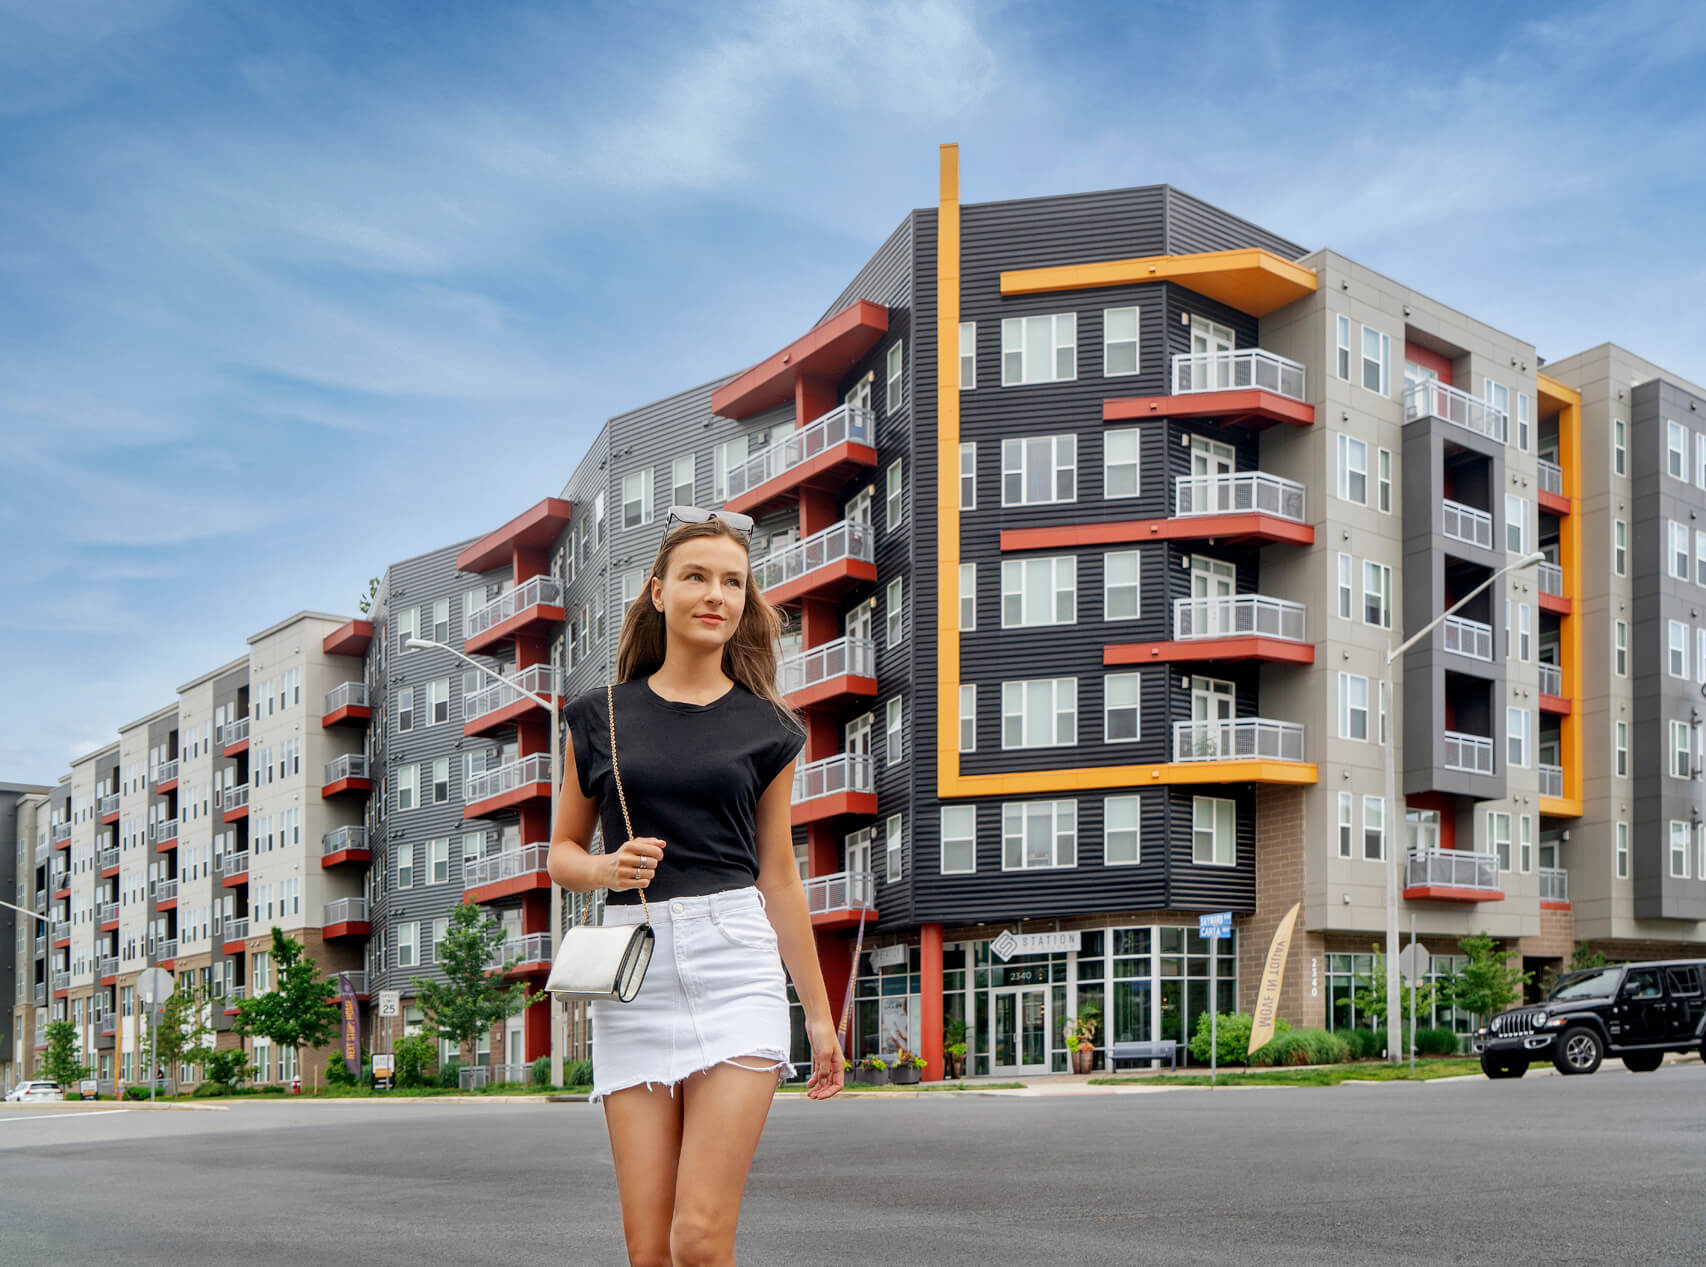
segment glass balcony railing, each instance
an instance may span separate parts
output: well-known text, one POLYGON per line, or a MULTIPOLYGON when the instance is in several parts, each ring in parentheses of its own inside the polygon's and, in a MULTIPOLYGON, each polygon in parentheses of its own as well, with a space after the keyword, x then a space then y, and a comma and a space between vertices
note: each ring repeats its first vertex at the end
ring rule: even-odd
POLYGON ((1444 763, 1446 768, 1464 772, 1488 775, 1493 774, 1493 742, 1492 738, 1451 731, 1444 731, 1445 746, 1444 763))
POLYGON ((1173 356, 1173 393, 1180 394, 1250 388, 1265 389, 1300 402, 1305 401, 1305 367, 1301 364, 1263 349, 1253 348, 1209 353, 1180 353, 1173 356))
POLYGON ((1539 784, 1539 794, 1544 797, 1560 798, 1564 795, 1562 766, 1542 764, 1538 766, 1539 784))
POLYGON ((52 987, 56 992, 70 989, 70 973, 67 971, 60 971, 53 974, 52 987))
POLYGON ((325 695, 324 712, 328 714, 342 708, 355 706, 364 707, 368 706, 368 693, 366 683, 358 681, 348 681, 335 687, 325 695))
POLYGON ((249 918, 245 916, 229 918, 225 920, 221 936, 225 942, 235 942, 247 940, 249 925, 249 918))
POLYGON ((169 782, 177 778, 179 771, 179 762, 176 758, 162 763, 154 770, 153 783, 157 786, 162 783, 169 782))
POLYGON ((513 963, 517 966, 533 963, 549 962, 553 959, 550 933, 535 933, 507 940, 488 962, 489 969, 497 970, 513 963))
POLYGON ((102 817, 118 812, 120 804, 120 795, 115 793, 100 797, 98 804, 98 814, 102 817))
POLYGON ((177 938, 167 938, 161 940, 158 945, 157 961, 161 962, 175 960, 178 954, 179 943, 177 938))
POLYGON ((325 833, 322 838, 322 856, 352 850, 367 849, 367 830, 361 826, 344 826, 325 833))
POLYGON ((248 739, 251 720, 246 716, 226 723, 220 728, 219 741, 221 747, 228 747, 248 739))
POLYGON ((364 970, 350 970, 340 972, 336 974, 340 981, 347 981, 357 995, 364 995, 368 993, 368 973, 364 970))
POLYGON ((532 578, 500 595, 492 601, 470 613, 466 620, 466 636, 472 639, 533 606, 547 605, 560 607, 563 601, 561 587, 555 578, 541 574, 532 578))
POLYGON ((798 467, 819 454, 848 441, 874 445, 875 412, 867 407, 844 404, 823 415, 806 426, 784 434, 767 448, 727 472, 727 497, 732 500, 798 467))
POLYGON ((874 793, 874 765, 870 755, 841 753, 796 768, 792 799, 797 803, 840 793, 874 793))
POLYGON ((1179 762, 1248 759, 1265 759, 1302 762, 1305 758, 1305 732, 1302 724, 1258 718, 1238 718, 1179 722, 1174 724, 1174 759, 1179 762))
POLYGON ((843 637, 784 659, 779 666, 778 687, 785 696, 842 676, 875 677, 876 643, 870 638, 843 637))
POLYGON ((466 802, 472 803, 499 796, 531 784, 550 784, 549 756, 545 754, 533 754, 497 768, 474 775, 467 779, 464 790, 466 802))
POLYGON ((856 521, 843 520, 792 545, 782 548, 753 564, 754 583, 762 590, 768 590, 793 581, 838 562, 853 560, 874 563, 874 535, 870 525, 856 521))
POLYGON ((109 870, 120 865, 120 850, 115 848, 101 850, 99 865, 102 871, 109 870))
POLYGON ((1564 596, 1563 574, 1560 565, 1548 562, 1540 562, 1536 568, 1539 588, 1542 593, 1560 597, 1564 596))
POLYGON ((1405 887, 1439 887, 1459 889, 1498 891, 1500 883, 1499 861, 1497 854, 1445 849, 1411 850, 1406 860, 1405 887))
POLYGON ((1297 482, 1260 472, 1244 472, 1232 474, 1176 477, 1176 517, 1185 517, 1253 512, 1266 513, 1302 524, 1306 518, 1306 487, 1297 482))
POLYGON ((367 904, 365 899, 360 897, 345 897, 325 904, 323 914, 323 924, 331 925, 349 922, 365 922, 367 918, 367 904))
POLYGON ((98 921, 102 926, 118 920, 118 905, 115 901, 101 904, 99 908, 98 921))
POLYGON ((827 914, 840 911, 868 909, 875 909, 875 875, 870 871, 836 872, 806 880, 804 884, 810 914, 827 914))
POLYGON ((520 848, 465 861, 463 867, 463 886, 465 890, 524 876, 544 874, 549 852, 548 843, 535 843, 520 848))
POLYGON ((157 820, 149 824, 149 837, 151 842, 156 843, 161 841, 177 839, 179 830, 177 818, 167 819, 157 820))
POLYGON ((1239 636, 1262 636, 1300 642, 1305 640, 1305 606, 1294 602, 1260 595, 1238 595, 1209 598, 1189 598, 1175 600, 1175 638, 1185 640, 1239 636))
POLYGON ((1560 496, 1563 496, 1562 468, 1556 463, 1543 458, 1537 461, 1539 487, 1541 491, 1560 496))
POLYGON ((465 696, 463 704, 463 719, 465 723, 474 721, 535 695, 549 698, 554 690, 554 674, 549 664, 536 664, 525 669, 503 682, 492 682, 465 696))
POLYGON ((223 799, 223 809, 227 812, 247 806, 249 802, 250 786, 245 783, 226 788, 223 799))
POLYGON ((329 785, 345 779, 369 778, 368 760, 363 753, 343 754, 324 765, 323 784, 329 785))
POLYGON ((1504 412, 1458 389, 1434 380, 1413 382, 1404 393, 1405 421, 1409 422, 1429 417, 1437 418, 1502 444, 1507 440, 1507 417, 1504 412))
POLYGON ((1441 505, 1441 532, 1446 537, 1485 549, 1491 549, 1493 533, 1492 516, 1486 512, 1444 498, 1441 505))
POLYGON ((116 956, 108 956, 100 959, 98 967, 98 977, 105 978, 116 976, 118 969, 118 960, 116 956))
POLYGON ((52 935, 54 941, 68 940, 71 935, 71 925, 69 921, 60 921, 53 924, 52 935))
POLYGON ((68 821, 56 822, 50 826, 50 842, 56 844, 70 839, 72 824, 68 821))
POLYGON ((1561 667, 1557 665, 1544 662, 1540 662, 1537 666, 1539 677, 1539 689, 1542 693, 1561 697, 1563 693, 1563 683, 1561 667))
POLYGON ((1568 887, 1568 873, 1566 869, 1541 867, 1538 872, 1539 878, 1539 896, 1541 901, 1569 902, 1568 887))
POLYGON ((1488 662, 1492 661, 1493 633, 1491 626, 1482 622, 1452 615, 1444 620, 1441 627, 1442 644, 1445 651, 1488 662))
POLYGON ((223 864, 218 868, 223 876, 230 877, 248 875, 251 856, 247 850, 229 852, 223 855, 223 864))
POLYGON ((156 903, 176 900, 178 893, 178 881, 174 878, 160 880, 156 882, 154 895, 156 903))

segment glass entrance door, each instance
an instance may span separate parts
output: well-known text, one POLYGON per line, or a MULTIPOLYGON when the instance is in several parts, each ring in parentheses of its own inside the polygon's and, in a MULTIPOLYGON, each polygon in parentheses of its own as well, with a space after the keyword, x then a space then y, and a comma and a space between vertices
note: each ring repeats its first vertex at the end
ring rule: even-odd
POLYGON ((1232 386, 1232 367, 1230 358, 1226 354, 1234 350, 1236 336, 1230 328, 1194 315, 1191 322, 1191 350, 1196 358, 1196 371, 1193 375, 1193 384, 1200 384, 1197 389, 1223 390, 1232 386))
POLYGON ((1231 605, 1225 601, 1234 597, 1236 592, 1236 570, 1233 564, 1197 555, 1191 560, 1192 633, 1197 636, 1222 636, 1234 633, 1231 605))
POLYGON ((1048 1035, 1049 989, 1045 986, 998 989, 993 991, 993 1011, 992 1074, 1039 1074, 1048 1072, 1048 1035))

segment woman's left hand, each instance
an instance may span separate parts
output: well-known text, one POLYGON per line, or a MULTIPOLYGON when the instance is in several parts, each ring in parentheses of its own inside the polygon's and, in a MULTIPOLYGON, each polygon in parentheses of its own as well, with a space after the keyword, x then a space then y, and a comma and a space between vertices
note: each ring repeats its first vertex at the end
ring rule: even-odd
POLYGON ((812 1072, 806 1092, 808 1098, 821 1099, 830 1098, 843 1089, 845 1057, 835 1026, 826 1020, 807 1024, 808 1035, 812 1050, 812 1072))

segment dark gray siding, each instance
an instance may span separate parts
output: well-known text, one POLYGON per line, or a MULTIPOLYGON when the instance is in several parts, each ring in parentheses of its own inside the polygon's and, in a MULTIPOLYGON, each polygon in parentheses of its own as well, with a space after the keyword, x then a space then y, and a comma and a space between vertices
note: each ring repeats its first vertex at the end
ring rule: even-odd
POLYGON ((896 292, 895 288, 900 279, 908 273, 906 266, 911 253, 916 213, 908 213, 890 236, 819 319, 819 323, 860 299, 890 306, 896 292))
MULTIPOLYGON (((34 892, 24 896, 18 884, 19 875, 28 875, 28 868, 20 869, 20 850, 27 850, 32 867, 35 845, 34 839, 21 840, 18 832, 19 804, 24 793, 0 786, 0 891, 10 903, 33 908, 34 892)), ((15 989, 18 960, 16 949, 20 932, 25 936, 25 946, 33 946, 35 920, 19 915, 6 907, 0 907, 0 980, 9 991, 15 989)), ((13 1056, 14 1016, 13 1007, 0 1008, 0 1065, 10 1062, 13 1056)))
POLYGON ((1289 259, 1299 259, 1309 253, 1307 249, 1173 187, 1166 186, 1167 227, 1167 254, 1184 254, 1251 247, 1262 247, 1289 259))

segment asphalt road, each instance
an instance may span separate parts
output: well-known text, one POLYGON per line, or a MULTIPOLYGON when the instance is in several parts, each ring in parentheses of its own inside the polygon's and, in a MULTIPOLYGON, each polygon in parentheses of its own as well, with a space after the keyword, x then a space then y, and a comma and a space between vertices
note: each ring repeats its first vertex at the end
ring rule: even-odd
MULTIPOLYGON (((1592 1078, 1174 1091, 1108 1096, 777 1099, 748 1184, 737 1251, 743 1267, 836 1263, 926 1265, 1091 1264, 1706 1263, 1706 1067, 1693 1060, 1641 1076, 1610 1066, 1592 1078)), ((478 1103, 414 1102, 242 1103, 225 1112, 100 1112, 9 1106, 0 1115, 0 1264, 244 1264, 621 1264, 625 1262, 601 1108, 503 1099, 478 1103)))

